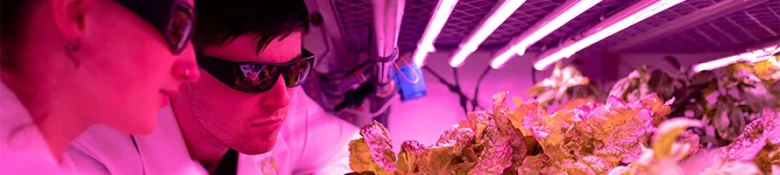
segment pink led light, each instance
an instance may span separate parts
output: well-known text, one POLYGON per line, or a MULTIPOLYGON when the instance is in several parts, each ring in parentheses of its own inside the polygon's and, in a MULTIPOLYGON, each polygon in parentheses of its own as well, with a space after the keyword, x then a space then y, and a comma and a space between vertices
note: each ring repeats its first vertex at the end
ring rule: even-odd
POLYGON ((524 55, 527 48, 540 40, 554 31, 570 21, 577 16, 583 13, 602 1, 600 0, 569 0, 555 10, 526 31, 511 41, 512 44, 508 45, 501 49, 491 63, 492 68, 497 69, 507 62, 514 55, 510 53, 516 53, 521 56, 524 55))
POLYGON ((685 0, 644 0, 639 2, 638 2, 627 9, 621 11, 614 16, 609 18, 603 22, 592 28, 586 33, 586 37, 576 41, 566 43, 561 47, 551 50, 542 54, 539 60, 534 64, 534 68, 538 70, 544 70, 550 65, 564 58, 567 58, 571 56, 575 53, 601 40, 637 23, 647 18, 667 9, 684 1, 685 0))
MULTIPOLYGON (((739 62, 740 61, 757 62, 773 58, 773 54, 780 52, 780 44, 771 46, 736 55, 731 56, 703 63, 697 64, 693 66, 694 71, 698 72, 706 70, 711 70, 723 67, 733 63, 739 62)), ((776 59, 771 63, 776 64, 776 59)))
POLYGON ((524 0, 505 0, 500 2, 498 6, 494 8, 490 16, 485 20, 483 20, 479 27, 470 36, 466 41, 467 42, 462 43, 451 59, 449 64, 453 67, 459 67, 471 53, 473 53, 484 40, 491 34, 510 16, 526 1, 524 0))
POLYGON ((459 0, 440 0, 438 3, 433 15, 429 22, 427 27, 422 37, 419 42, 416 50, 413 56, 413 62, 419 66, 423 65, 428 53, 436 51, 433 44, 440 33, 443 27, 450 16, 452 11, 459 0))
POLYGON ((728 57, 719 59, 704 63, 701 63, 694 66, 694 71, 699 72, 705 70, 710 70, 719 68, 727 65, 733 63, 743 60, 750 60, 746 58, 743 58, 743 55, 735 55, 728 57))

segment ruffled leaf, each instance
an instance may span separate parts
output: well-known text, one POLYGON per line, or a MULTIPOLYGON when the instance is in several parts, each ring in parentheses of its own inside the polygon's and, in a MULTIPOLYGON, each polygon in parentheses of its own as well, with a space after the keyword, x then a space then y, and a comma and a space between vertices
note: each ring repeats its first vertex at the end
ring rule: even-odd
POLYGON ((434 145, 433 148, 449 147, 453 147, 452 151, 454 151, 453 154, 460 155, 462 150, 470 144, 475 137, 475 133, 472 129, 463 127, 454 126, 446 131, 434 145))
POLYGON ((717 161, 713 167, 708 168, 705 172, 701 173, 701 175, 757 175, 762 174, 760 170, 756 167, 756 165, 751 163, 738 161, 717 161))
POLYGON ((641 149, 641 155, 636 161, 632 162, 629 166, 621 167, 611 170, 609 174, 638 174, 661 175, 682 175, 683 173, 682 169, 676 164, 684 155, 688 154, 691 147, 691 145, 683 143, 683 144, 676 143, 677 137, 688 127, 701 125, 701 122, 695 120, 682 118, 676 118, 664 122, 659 127, 654 138, 651 149, 647 149, 642 146, 641 149))
POLYGON ((457 153, 457 152, 462 152, 455 147, 440 147, 438 148, 431 148, 427 149, 423 155, 419 160, 418 170, 420 175, 458 174, 458 172, 465 172, 469 170, 473 165, 473 163, 467 162, 462 162, 457 153))
POLYGON ((512 156, 513 150, 510 144, 510 138, 495 127, 489 128, 486 133, 485 146, 479 154, 474 168, 467 172, 470 175, 487 175, 500 174, 508 167, 512 166, 512 156))
POLYGON ((729 161, 752 161, 764 147, 767 143, 767 139, 776 136, 780 127, 780 123, 777 118, 778 117, 777 113, 771 110, 765 110, 762 117, 752 122, 746 126, 744 132, 736 138, 734 142, 724 148, 721 157, 729 161))
POLYGON ((772 144, 766 144, 762 150, 761 150, 753 161, 758 168, 763 172, 768 174, 773 173, 775 173, 780 174, 780 171, 776 171, 772 170, 772 166, 780 166, 780 146, 772 144))
POLYGON ((518 174, 525 175, 535 175, 548 174, 552 173, 548 170, 552 169, 549 157, 548 157, 544 154, 538 154, 540 155, 530 156, 526 157, 521 165, 517 170, 518 174))
MULTIPOLYGON (((655 136, 653 144, 653 149, 655 153, 655 157, 659 159, 670 158, 676 158, 675 153, 673 149, 674 144, 677 140, 678 136, 683 132, 689 127, 697 127, 701 125, 701 121, 683 118, 675 118, 663 123, 659 127, 658 132, 655 136)), ((687 152, 684 153, 687 154, 687 152)))
POLYGON ((375 160, 371 157, 370 153, 371 151, 365 140, 361 138, 362 139, 353 140, 349 143, 350 157, 349 156, 350 162, 350 167, 354 172, 358 172, 362 174, 362 172, 369 172, 380 175, 388 174, 383 167, 377 164, 375 160))
POLYGON ((511 123, 513 127, 521 131, 524 136, 529 136, 533 133, 523 126, 523 123, 526 117, 530 115, 540 115, 546 112, 542 109, 536 101, 531 100, 527 102, 523 102, 518 99, 514 99, 517 106, 514 110, 506 115, 506 117, 511 123))
POLYGON ((397 168, 398 174, 414 174, 417 170, 417 162, 423 155, 425 151, 425 147, 416 141, 404 141, 401 146, 401 150, 398 156, 397 168))
POLYGON ((360 133, 363 138, 368 146, 370 150, 370 154, 374 161, 385 170, 389 172, 392 172, 396 170, 396 158, 392 148, 392 142, 388 136, 388 132, 384 126, 380 123, 373 121, 374 122, 361 128, 360 133))
POLYGON ((536 84, 530 89, 527 92, 528 95, 534 96, 537 101, 539 101, 542 106, 556 102, 560 102, 565 99, 568 94, 565 92, 576 86, 585 85, 589 83, 589 79, 585 77, 572 65, 562 66, 560 62, 558 62, 553 70, 552 75, 549 77, 544 79, 536 84))
POLYGON ((634 101, 639 99, 642 95, 650 93, 647 83, 649 82, 650 77, 651 77, 647 66, 641 66, 634 71, 629 74, 629 76, 619 80, 613 86, 609 92, 609 96, 613 96, 629 101, 634 101))

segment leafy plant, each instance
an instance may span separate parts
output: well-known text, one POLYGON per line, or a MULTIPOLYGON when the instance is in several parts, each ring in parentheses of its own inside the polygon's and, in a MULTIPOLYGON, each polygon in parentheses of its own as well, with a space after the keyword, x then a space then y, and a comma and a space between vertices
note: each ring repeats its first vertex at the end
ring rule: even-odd
POLYGON ((599 101, 604 101, 607 95, 598 85, 591 83, 589 79, 583 76, 579 70, 573 65, 562 66, 561 62, 558 62, 553 70, 552 75, 531 87, 526 93, 534 97, 543 107, 552 104, 560 104, 568 100, 581 99, 589 99, 599 101))
POLYGON ((649 144, 651 134, 665 117, 669 110, 668 106, 655 95, 648 95, 636 101, 626 102, 616 97, 610 97, 605 104, 589 101, 575 101, 565 105, 549 116, 544 113, 540 115, 530 115, 523 118, 523 127, 529 130, 544 150, 542 154, 531 157, 524 162, 519 170, 521 174, 550 174, 564 172, 571 174, 606 174, 611 168, 623 163, 629 163, 639 158, 643 145, 649 144))
POLYGON ((703 71, 694 73, 689 69, 679 66, 675 58, 667 57, 666 60, 676 67, 680 67, 678 75, 670 74, 663 71, 642 66, 633 72, 627 77, 618 81, 610 91, 610 95, 617 96, 629 101, 633 100, 642 95, 646 94, 655 93, 665 100, 675 99, 674 103, 670 105, 672 109, 671 117, 684 117, 702 120, 709 124, 702 128, 695 128, 694 131, 702 137, 702 142, 707 143, 712 147, 722 146, 731 142, 739 135, 746 125, 757 118, 762 109, 769 108, 777 109, 779 102, 777 97, 780 93, 780 85, 777 81, 780 74, 779 68, 768 61, 759 62, 755 64, 737 63, 728 66, 725 71, 703 71))
POLYGON ((771 173, 780 174, 780 117, 776 110, 766 109, 761 112, 761 117, 748 124, 743 133, 735 139, 733 143, 723 148, 720 157, 727 161, 753 162, 759 167, 761 171, 768 174, 771 173))
MULTIPOLYGON (((516 138, 523 138, 522 132, 512 126, 515 126, 506 116, 504 96, 500 94, 495 97, 494 107, 495 111, 487 112, 475 112, 469 114, 469 120, 463 121, 446 131, 434 145, 426 147, 414 141, 405 141, 401 147, 401 151, 397 157, 392 153, 392 149, 385 145, 390 142, 386 131, 382 125, 376 122, 361 128, 361 134, 364 139, 355 140, 350 143, 350 165, 353 171, 360 173, 365 173, 381 175, 388 174, 411 174, 428 175, 451 174, 502 174, 507 169, 515 169, 523 159, 527 152, 526 139, 512 139, 516 138)), ((509 174, 513 174, 510 170, 509 174)))
MULTIPOLYGON (((492 110, 469 113, 468 118, 446 131, 434 145, 425 146, 415 141, 405 141, 401 146, 401 153, 393 153, 387 130, 377 121, 360 129, 362 138, 350 142, 350 166, 355 173, 350 174, 404 175, 475 174, 479 175, 550 174, 649 174, 683 174, 677 162, 702 150, 700 142, 724 145, 715 164, 701 174, 733 174, 746 175, 780 173, 780 117, 778 113, 780 68, 775 60, 753 64, 741 63, 733 64, 723 71, 705 71, 694 73, 681 68, 683 74, 673 75, 643 66, 615 84, 604 104, 590 98, 577 98, 576 93, 565 93, 587 83, 587 78, 581 76, 575 69, 556 66, 553 76, 530 91, 538 95, 536 100, 523 101, 515 99, 515 109, 507 107, 507 92, 494 95, 492 110), (543 105, 568 101, 550 115, 543 105)), ((677 67, 681 67, 673 58, 667 58, 677 67)))
MULTIPOLYGON (((604 104, 586 100, 577 100, 567 103, 551 115, 547 115, 543 107, 533 100, 522 102, 515 98, 516 108, 510 110, 506 104, 506 93, 500 93, 494 96, 493 110, 470 113, 469 120, 463 121, 446 131, 434 145, 424 146, 415 141, 405 141, 401 146, 401 152, 396 155, 392 150, 388 133, 381 124, 375 122, 360 129, 363 139, 353 140, 350 144, 350 166, 356 174, 398 175, 480 174, 509 174, 646 174, 651 175, 672 174, 683 174, 677 162, 692 154, 696 154, 700 148, 698 136, 685 128, 705 126, 700 120, 683 118, 665 119, 672 109, 668 106, 672 101, 664 102, 653 94, 632 102, 626 102, 614 95, 604 104), (654 132, 656 137, 650 137, 654 132)), ((745 131, 729 145, 721 149, 722 153, 715 164, 701 174, 740 174, 749 175, 780 172, 780 117, 775 110, 765 109, 759 118, 747 125, 745 131)))
MULTIPOLYGON (((761 117, 750 123, 745 130, 735 141, 719 150, 712 166, 699 173, 703 175, 720 175, 724 174, 739 175, 774 174, 780 173, 780 126, 777 112, 772 110, 764 110, 761 117)), ((701 127, 702 123, 697 120, 682 118, 675 118, 662 123, 655 135, 651 149, 645 148, 640 159, 626 166, 619 166, 611 170, 609 175, 647 174, 652 175, 679 175, 683 174, 682 168, 678 164, 685 156, 697 152, 691 148, 697 146, 698 142, 686 141, 677 137, 685 137, 688 127, 701 127)))
POLYGON ((693 134, 685 130, 689 127, 695 127, 702 124, 697 120, 681 118, 675 118, 662 123, 659 128, 654 137, 651 148, 642 148, 642 154, 638 160, 626 166, 619 166, 609 171, 609 175, 649 174, 684 175, 682 168, 676 163, 691 153, 696 152, 695 147, 699 146, 698 141, 692 142, 677 142, 679 136, 685 137, 687 132, 689 137, 693 134))
POLYGON ((642 146, 649 143, 650 135, 668 112, 669 108, 656 96, 650 95, 629 103, 614 97, 605 104, 595 102, 591 100, 575 100, 564 105, 553 114, 549 116, 541 105, 533 100, 523 102, 516 100, 517 108, 511 109, 507 106, 506 93, 499 93, 494 96, 493 109, 486 112, 469 113, 469 119, 447 130, 434 145, 425 147, 414 141, 407 141, 402 144, 401 152, 396 156, 388 145, 389 139, 384 128, 376 122, 361 129, 362 139, 355 140, 350 143, 350 165, 355 173, 392 174, 419 174, 423 175, 442 174, 546 174, 556 172, 566 172, 570 174, 603 174, 621 163, 629 163, 638 158, 642 146))

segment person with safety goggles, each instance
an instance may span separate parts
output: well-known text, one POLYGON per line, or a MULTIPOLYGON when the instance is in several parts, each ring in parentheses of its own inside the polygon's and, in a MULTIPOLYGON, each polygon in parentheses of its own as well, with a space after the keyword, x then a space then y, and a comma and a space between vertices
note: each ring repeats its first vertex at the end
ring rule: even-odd
POLYGON ((160 111, 160 129, 148 136, 130 136, 106 129, 90 130, 83 139, 77 140, 79 146, 71 150, 73 156, 79 158, 75 165, 81 169, 89 169, 97 174, 181 174, 181 171, 199 167, 212 174, 343 174, 350 172, 348 142, 359 137, 357 127, 326 113, 322 108, 304 94, 300 86, 311 74, 314 62, 314 54, 303 48, 303 38, 309 30, 308 10, 303 0, 267 1, 229 1, 197 0, 198 21, 193 41, 196 47, 198 63, 203 77, 199 82, 182 86, 182 92, 172 98, 171 106, 160 111))
POLYGON ((50 174, 79 173, 66 153, 73 141, 90 127, 107 127, 122 133, 143 135, 153 132, 157 126, 157 111, 168 104, 168 99, 175 96, 181 84, 195 82, 200 77, 190 39, 193 32, 195 16, 193 0, 2 0, 0 7, 0 36, 2 52, 0 52, 0 153, 0 174, 50 174))

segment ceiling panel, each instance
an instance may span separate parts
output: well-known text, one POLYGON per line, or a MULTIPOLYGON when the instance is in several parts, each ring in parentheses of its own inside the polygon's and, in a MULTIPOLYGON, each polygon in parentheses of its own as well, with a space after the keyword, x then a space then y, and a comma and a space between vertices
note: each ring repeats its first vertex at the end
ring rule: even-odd
MULTIPOLYGON (((780 0, 770 0, 765 3, 742 10, 669 35, 644 41, 629 47, 624 51, 631 52, 706 52, 730 50, 778 37, 780 30, 780 0)), ((468 37, 496 4, 499 0, 460 0, 456 5, 451 16, 434 44, 437 48, 455 48, 468 37)), ((371 0, 332 0, 332 5, 336 11, 340 27, 350 48, 360 50, 368 48, 370 29, 373 18, 371 0)), ((631 5, 637 0, 605 0, 558 29, 532 46, 528 51, 542 51, 547 48, 551 48, 568 39, 577 39, 581 33, 618 11, 631 5)), ((506 44, 514 37, 520 34, 563 3, 565 0, 528 0, 483 42, 483 47, 500 47, 506 44)), ((651 17, 597 43, 586 50, 593 51, 605 50, 612 46, 623 42, 675 19, 713 5, 724 0, 688 0, 651 17)), ((414 50, 425 29, 438 0, 407 0, 398 43, 402 52, 414 50)))

